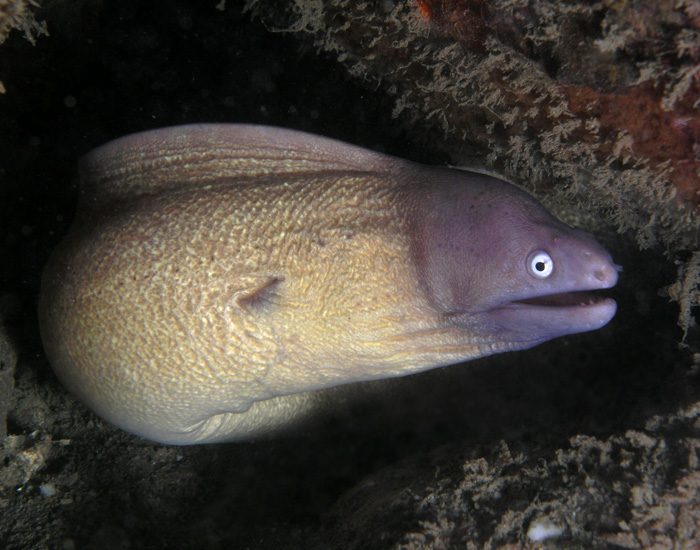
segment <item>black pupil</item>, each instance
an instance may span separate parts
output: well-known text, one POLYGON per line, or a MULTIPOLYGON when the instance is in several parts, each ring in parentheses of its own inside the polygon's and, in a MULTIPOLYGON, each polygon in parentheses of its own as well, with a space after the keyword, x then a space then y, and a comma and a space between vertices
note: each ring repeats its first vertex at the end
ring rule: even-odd
POLYGON ((544 271, 545 269, 545 262, 541 261, 538 261, 535 266, 535 269, 540 272, 544 271))

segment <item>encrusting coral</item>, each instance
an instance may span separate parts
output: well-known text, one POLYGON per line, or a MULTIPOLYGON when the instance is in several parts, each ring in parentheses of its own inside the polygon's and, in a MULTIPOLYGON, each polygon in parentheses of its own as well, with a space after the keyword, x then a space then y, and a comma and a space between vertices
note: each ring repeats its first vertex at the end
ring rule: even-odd
POLYGON ((30 7, 38 7, 38 3, 33 0, 0 0, 0 43, 4 42, 11 30, 16 29, 23 31, 28 39, 33 42, 35 34, 48 34, 44 25, 37 23, 30 11, 30 7))
POLYGON ((392 547, 407 550, 434 548, 503 549, 541 548, 542 540, 550 548, 696 548, 700 515, 700 473, 697 469, 697 442, 683 420, 697 420, 698 408, 694 407, 682 411, 680 420, 670 422, 653 416, 641 430, 632 430, 603 439, 587 435, 572 436, 567 447, 553 452, 532 442, 525 446, 503 442, 487 450, 456 445, 441 448, 428 457, 422 457, 379 473, 341 498, 328 515, 330 529, 339 529, 334 535, 351 548, 379 548, 371 536, 402 541, 392 547), (372 496, 378 493, 384 497, 380 500, 372 496))

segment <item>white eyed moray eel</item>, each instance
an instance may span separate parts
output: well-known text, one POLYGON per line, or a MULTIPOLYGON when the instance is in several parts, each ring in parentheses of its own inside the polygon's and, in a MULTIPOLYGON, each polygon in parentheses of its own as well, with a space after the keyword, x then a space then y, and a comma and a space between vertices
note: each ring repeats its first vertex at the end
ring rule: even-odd
POLYGON ((493 177, 467 171, 421 165, 307 133, 271 127, 236 124, 198 124, 147 131, 117 139, 89 153, 81 162, 81 191, 76 220, 44 270, 40 300, 40 327, 48 360, 64 385, 100 416, 123 429, 149 439, 170 444, 194 444, 245 439, 273 431, 303 415, 323 388, 414 373, 501 352, 529 348, 558 336, 599 329, 615 316, 616 302, 587 292, 615 286, 619 271, 608 252, 583 231, 566 226, 524 191, 493 177))

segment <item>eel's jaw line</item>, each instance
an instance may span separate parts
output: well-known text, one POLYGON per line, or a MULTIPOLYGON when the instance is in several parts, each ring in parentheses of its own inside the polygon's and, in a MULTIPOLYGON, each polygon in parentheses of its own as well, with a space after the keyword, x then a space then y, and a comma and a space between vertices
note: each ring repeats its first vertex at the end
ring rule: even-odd
POLYGON ((578 327, 577 333, 600 328, 609 322, 616 313, 617 305, 614 299, 581 293, 580 297, 575 293, 563 293, 504 304, 503 308, 519 310, 523 314, 532 315, 534 322, 538 318, 544 320, 548 318, 555 319, 572 328, 578 327))
POLYGON ((513 342, 516 347, 525 348, 561 336, 596 330, 606 325, 615 315, 617 308, 615 300, 581 292, 554 294, 505 303, 484 313, 497 331, 503 333, 504 339, 513 342))
POLYGON ((605 299, 605 298, 591 293, 587 290, 549 294, 537 296, 505 303, 499 307, 518 307, 519 305, 541 307, 545 308, 560 307, 585 307, 592 306, 605 299))

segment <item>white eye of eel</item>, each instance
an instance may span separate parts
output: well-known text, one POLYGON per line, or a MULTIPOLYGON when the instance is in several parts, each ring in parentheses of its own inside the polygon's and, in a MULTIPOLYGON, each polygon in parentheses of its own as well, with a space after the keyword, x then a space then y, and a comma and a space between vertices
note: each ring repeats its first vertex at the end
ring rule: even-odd
POLYGON ((527 266, 530 273, 537 278, 543 279, 550 276, 554 267, 554 263, 550 255, 542 251, 537 251, 530 255, 527 261, 527 266))

